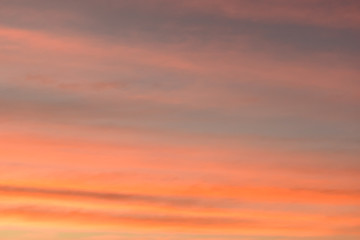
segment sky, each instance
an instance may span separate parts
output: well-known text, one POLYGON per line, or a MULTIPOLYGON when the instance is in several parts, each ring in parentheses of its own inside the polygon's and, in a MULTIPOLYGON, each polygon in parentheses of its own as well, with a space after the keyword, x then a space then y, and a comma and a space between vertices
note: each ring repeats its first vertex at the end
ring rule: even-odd
POLYGON ((351 0, 0 0, 0 239, 11 240, 358 240, 360 236, 360 1, 351 0))

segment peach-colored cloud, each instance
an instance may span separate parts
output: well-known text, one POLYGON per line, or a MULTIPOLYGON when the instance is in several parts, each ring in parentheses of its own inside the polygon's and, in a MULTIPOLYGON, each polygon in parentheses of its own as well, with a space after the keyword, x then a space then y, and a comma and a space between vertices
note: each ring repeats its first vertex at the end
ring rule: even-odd
POLYGON ((48 225, 56 224, 63 225, 74 224, 86 227, 96 227, 99 229, 113 229, 117 227, 119 230, 124 228, 131 229, 135 228, 144 229, 162 230, 167 232, 172 230, 186 232, 190 232, 195 229, 200 233, 219 233, 226 229, 229 234, 275 235, 281 232, 285 235, 290 236, 307 236, 328 235, 332 232, 320 226, 315 228, 309 224, 295 224, 271 222, 254 221, 241 218, 187 217, 182 216, 142 215, 135 215, 111 213, 107 212, 89 211, 74 209, 51 209, 29 206, 19 206, 13 207, 1 208, 1 219, 9 219, 11 222, 15 220, 21 222, 33 221, 35 223, 48 222, 48 225))

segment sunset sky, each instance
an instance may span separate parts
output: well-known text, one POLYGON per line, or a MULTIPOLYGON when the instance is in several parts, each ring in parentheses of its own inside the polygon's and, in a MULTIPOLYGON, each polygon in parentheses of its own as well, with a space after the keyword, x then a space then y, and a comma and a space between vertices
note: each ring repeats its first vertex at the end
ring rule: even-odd
POLYGON ((360 240, 360 1, 356 0, 0 0, 0 240, 360 240))

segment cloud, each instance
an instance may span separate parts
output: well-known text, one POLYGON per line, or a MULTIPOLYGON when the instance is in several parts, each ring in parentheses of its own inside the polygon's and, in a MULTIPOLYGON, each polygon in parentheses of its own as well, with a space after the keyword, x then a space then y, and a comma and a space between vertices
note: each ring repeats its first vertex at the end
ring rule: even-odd
POLYGON ((139 215, 123 214, 112 212, 87 211, 79 209, 63 208, 49 208, 29 206, 13 206, 0 209, 1 219, 8 219, 15 218, 22 219, 18 222, 31 222, 36 223, 47 222, 50 226, 53 224, 65 224, 65 226, 75 224, 80 228, 87 229, 95 227, 99 230, 102 229, 124 231, 124 229, 130 230, 140 228, 145 230, 162 230, 163 232, 180 231, 183 233, 189 233, 194 230, 198 233, 223 233, 226 229, 228 236, 234 234, 245 233, 249 235, 257 236, 266 235, 270 236, 277 235, 281 232, 282 236, 326 236, 332 233, 322 228, 315 229, 306 224, 294 224, 254 221, 240 218, 200 217, 192 217, 164 215, 154 214, 156 215, 147 215, 143 214, 139 215))
POLYGON ((199 199, 194 198, 157 196, 146 195, 125 193, 98 192, 90 191, 55 189, 47 189, 27 187, 4 186, 0 186, 0 191, 7 195, 11 194, 27 196, 44 196, 42 197, 50 196, 70 198, 78 199, 103 200, 107 201, 130 202, 148 203, 151 204, 168 205, 192 207, 216 207, 216 203, 210 203, 213 201, 206 201, 199 199))
POLYGON ((360 19, 357 14, 359 10, 360 6, 357 1, 349 0, 340 2, 336 1, 326 1, 322 0, 312 1, 290 1, 278 0, 270 2, 266 1, 260 1, 256 2, 248 0, 237 1, 229 0, 222 1, 220 0, 214 0, 210 1, 198 1, 194 2, 190 1, 183 1, 191 8, 195 8, 200 11, 210 12, 210 13, 223 15, 227 17, 238 19, 246 19, 254 21, 271 22, 277 24, 286 24, 315 25, 324 27, 347 28, 358 28, 360 19))
MULTIPOLYGON (((0 221, 35 229, 50 226, 58 230, 63 227, 78 230, 85 226, 85 234, 94 229, 108 228, 116 235, 154 230, 153 239, 161 239, 163 230, 169 240, 182 231, 191 234, 177 238, 191 240, 201 237, 197 233, 206 232, 204 239, 225 239, 219 233, 238 240, 247 237, 258 240, 276 237, 306 239, 351 239, 358 225, 360 129, 358 67, 360 47, 358 1, 299 1, 202 0, 194 1, 135 0, 73 1, 18 0, 0 1, 0 204, 0 221)), ((48 235, 56 239, 64 236, 48 235)))

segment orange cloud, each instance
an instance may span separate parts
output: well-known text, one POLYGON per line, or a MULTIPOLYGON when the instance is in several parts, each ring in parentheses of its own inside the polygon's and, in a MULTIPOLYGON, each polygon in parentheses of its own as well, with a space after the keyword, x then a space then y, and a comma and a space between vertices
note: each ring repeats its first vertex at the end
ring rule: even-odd
POLYGON ((0 3, 0 203, 0 237, 23 240, 47 238, 99 239, 142 239, 150 232, 148 239, 242 239, 263 240, 268 238, 295 239, 357 239, 359 222, 359 119, 358 104, 360 97, 357 49, 359 21, 359 4, 354 1, 337 2, 333 1, 254 1, 208 0, 171 2, 162 0, 102 1, 35 1, 10 1, 0 3), (11 226, 29 229, 27 234, 17 236, 11 226), (62 230, 81 231, 79 235, 60 235, 62 230), (46 229, 44 236, 38 237, 41 229, 46 229), (103 235, 93 235, 91 231, 107 233, 103 235))
POLYGON ((47 222, 47 225, 57 224, 62 225, 76 224, 80 227, 90 228, 95 226, 99 229, 106 229, 110 230, 116 228, 121 231, 125 229, 161 230, 165 232, 174 231, 180 231, 184 233, 188 233, 196 229, 197 233, 220 233, 225 230, 230 234, 269 235, 277 235, 280 231, 283 235, 290 236, 325 236, 332 233, 322 227, 314 227, 308 224, 296 224, 256 221, 239 218, 189 217, 179 216, 143 215, 134 215, 92 211, 88 211, 73 209, 59 209, 54 208, 50 209, 37 207, 24 206, 1 208, 1 219, 7 219, 10 221, 27 222, 31 221, 35 223, 47 222))

